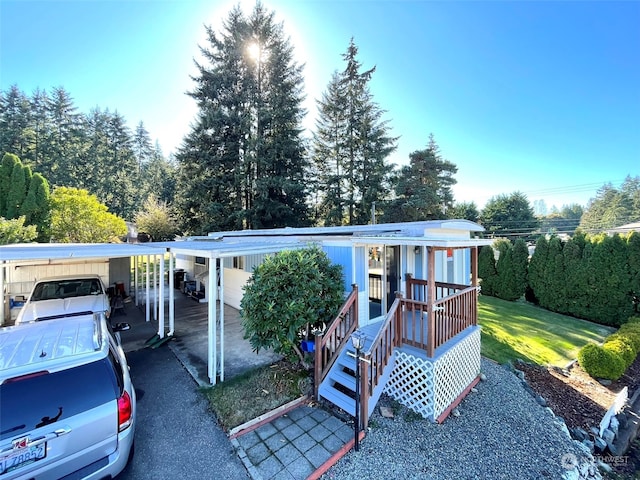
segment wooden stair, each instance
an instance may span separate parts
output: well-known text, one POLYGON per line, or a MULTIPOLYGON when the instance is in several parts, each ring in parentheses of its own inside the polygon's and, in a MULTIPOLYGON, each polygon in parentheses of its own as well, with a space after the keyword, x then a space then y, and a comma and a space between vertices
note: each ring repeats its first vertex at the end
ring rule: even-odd
MULTIPOLYGON (((349 341, 345 346, 324 380, 320 385, 318 393, 320 397, 340 408, 351 416, 355 416, 355 387, 356 383, 355 374, 355 350, 349 341)), ((394 367, 394 362, 392 358, 383 372, 382 377, 371 396, 368 403, 368 417, 370 417, 381 395, 394 367)), ((360 329, 366 336, 364 349, 360 352, 362 358, 369 349, 383 322, 379 322, 360 329)), ((368 362, 361 362, 361 369, 370 368, 368 362)))

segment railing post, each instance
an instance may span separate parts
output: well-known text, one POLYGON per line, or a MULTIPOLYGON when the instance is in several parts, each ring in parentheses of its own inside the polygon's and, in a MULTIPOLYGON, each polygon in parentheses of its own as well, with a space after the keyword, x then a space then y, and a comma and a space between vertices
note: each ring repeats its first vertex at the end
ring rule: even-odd
MULTIPOLYGON (((361 373, 360 378, 360 390, 361 394, 360 405, 360 417, 362 424, 362 430, 365 431, 368 425, 368 407, 369 399, 372 393, 369 386, 369 372, 371 367, 371 363, 365 363, 365 367, 360 369, 361 373)), ((357 360, 361 366, 362 365, 359 357, 357 360)))
POLYGON ((322 356, 323 349, 322 347, 322 343, 324 332, 315 332, 314 355, 314 397, 316 401, 319 401, 319 387, 322 379, 321 379, 323 367, 322 356))
POLYGON ((359 329, 359 317, 358 306, 359 302, 358 293, 358 286, 355 282, 352 285, 352 291, 354 292, 355 296, 354 309, 355 325, 355 329, 359 329))
POLYGON ((407 273, 405 279, 406 277, 407 291, 407 299, 412 300, 413 298, 413 286, 414 288, 413 281, 413 277, 411 273, 407 273))
POLYGON ((427 356, 433 359, 435 347, 434 349, 436 335, 435 329, 436 325, 435 318, 434 303, 436 294, 435 277, 435 251, 433 247, 427 247, 428 261, 427 294, 427 320, 428 324, 427 331, 427 356))
POLYGON ((404 331, 403 312, 404 302, 402 302, 403 296, 402 292, 396 292, 396 299, 400 299, 398 307, 395 311, 395 326, 393 334, 393 339, 392 346, 395 347, 400 346, 403 342, 404 335, 404 331))

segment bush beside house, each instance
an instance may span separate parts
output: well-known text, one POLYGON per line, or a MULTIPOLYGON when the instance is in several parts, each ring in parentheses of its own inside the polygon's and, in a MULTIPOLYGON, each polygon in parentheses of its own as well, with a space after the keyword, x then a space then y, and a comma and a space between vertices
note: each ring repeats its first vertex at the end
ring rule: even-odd
POLYGON ((623 324, 618 331, 608 336, 601 347, 595 344, 589 344, 583 347, 578 354, 578 360, 582 368, 592 377, 613 380, 619 379, 634 361, 640 352, 640 315, 629 319, 627 323, 623 324))

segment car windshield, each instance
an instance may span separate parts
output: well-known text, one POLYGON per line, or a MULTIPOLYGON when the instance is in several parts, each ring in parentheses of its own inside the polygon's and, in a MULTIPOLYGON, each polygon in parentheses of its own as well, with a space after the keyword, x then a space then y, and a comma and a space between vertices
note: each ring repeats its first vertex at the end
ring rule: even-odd
POLYGON ((32 296, 30 300, 35 301, 57 299, 82 296, 91 295, 98 295, 104 293, 102 287, 97 279, 73 279, 67 280, 49 281, 38 283, 34 289, 32 296))

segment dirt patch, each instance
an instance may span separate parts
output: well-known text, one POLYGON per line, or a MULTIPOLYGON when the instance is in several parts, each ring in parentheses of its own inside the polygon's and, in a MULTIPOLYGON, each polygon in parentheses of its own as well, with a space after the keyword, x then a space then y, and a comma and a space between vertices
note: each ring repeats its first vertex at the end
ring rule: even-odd
MULTIPOLYGON (((589 432, 591 427, 598 427, 605 413, 613 403, 617 394, 626 386, 630 397, 640 386, 640 356, 619 380, 606 385, 592 378, 576 363, 567 369, 561 369, 554 367, 544 367, 522 363, 518 363, 514 366, 523 372, 527 383, 536 394, 541 396, 557 416, 562 417, 569 428, 575 428, 579 427, 589 432)), ((618 476, 612 478, 629 479, 635 479, 640 478, 640 448, 636 441, 628 453, 626 464, 615 466, 614 471, 618 476)))

